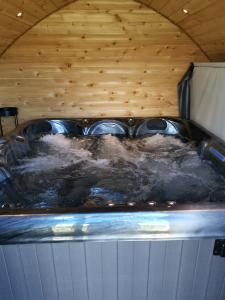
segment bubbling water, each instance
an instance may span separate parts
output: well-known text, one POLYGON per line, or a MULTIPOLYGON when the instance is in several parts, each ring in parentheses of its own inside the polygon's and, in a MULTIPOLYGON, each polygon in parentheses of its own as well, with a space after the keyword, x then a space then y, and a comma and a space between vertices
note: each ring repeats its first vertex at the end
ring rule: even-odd
POLYGON ((193 143, 185 143, 175 137, 158 135, 150 137, 135 139, 122 139, 109 135, 98 137, 68 138, 62 135, 46 135, 33 144, 31 155, 20 160, 18 165, 12 168, 16 184, 22 187, 21 192, 29 207, 70 207, 83 205, 88 206, 101 206, 113 203, 117 205, 131 202, 137 205, 144 202, 151 201, 162 202, 166 201, 189 202, 208 201, 211 193, 225 187, 225 181, 212 167, 209 162, 201 160, 193 143))

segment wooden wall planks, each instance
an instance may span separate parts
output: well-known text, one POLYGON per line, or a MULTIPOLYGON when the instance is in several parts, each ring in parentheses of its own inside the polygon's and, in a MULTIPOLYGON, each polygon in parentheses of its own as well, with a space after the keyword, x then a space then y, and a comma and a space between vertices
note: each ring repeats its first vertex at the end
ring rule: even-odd
MULTIPOLYGON (((190 35, 193 40, 200 46, 211 60, 216 61, 223 61, 225 57, 225 46, 224 42, 225 36, 225 21, 224 16, 225 2, 222 0, 161 0, 137 0, 137 2, 144 3, 169 19, 179 26, 185 32, 190 35), (184 7, 188 12, 186 15, 183 11, 184 7)), ((6 1, 0 0, 0 54, 4 52, 18 37, 22 35, 41 20, 66 5, 77 0, 10 0, 6 1), (20 11, 24 13, 19 19, 16 14, 20 11)), ((112 9, 116 8, 117 4, 112 4, 112 9)), ((104 2, 100 4, 104 6, 104 2)))
POLYGON ((162 16, 143 5, 131 0, 94 0, 90 2, 80 0, 53 14, 34 27, 16 42, 0 59, 0 106, 14 105, 20 107, 20 121, 42 117, 94 117, 170 115, 175 117, 178 113, 177 94, 177 84, 191 61, 198 61, 207 60, 205 56, 193 42, 178 28, 162 16))

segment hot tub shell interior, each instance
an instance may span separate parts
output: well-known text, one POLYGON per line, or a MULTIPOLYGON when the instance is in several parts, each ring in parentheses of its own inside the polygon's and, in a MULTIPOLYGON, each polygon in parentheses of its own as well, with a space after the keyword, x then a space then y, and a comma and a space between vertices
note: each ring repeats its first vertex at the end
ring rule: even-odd
POLYGON ((122 138, 135 139, 160 134, 164 136, 173 136, 185 141, 192 141, 199 150, 199 155, 203 158, 211 161, 219 174, 224 175, 224 145, 222 141, 207 132, 192 122, 174 118, 150 118, 146 119, 136 118, 113 119, 51 119, 37 120, 21 125, 5 139, 1 141, 1 167, 0 171, 1 190, 4 195, 0 212, 0 243, 8 243, 42 241, 87 240, 126 239, 175 239, 179 238, 216 237, 224 236, 225 230, 225 202, 194 203, 178 201, 180 203, 156 203, 150 199, 147 203, 141 203, 133 206, 126 203, 118 205, 101 205, 97 207, 88 207, 82 206, 74 207, 28 208, 19 197, 18 189, 13 184, 10 166, 29 153, 31 144, 41 136, 49 134, 62 134, 68 137, 88 137, 93 136, 97 137, 108 134, 122 138))

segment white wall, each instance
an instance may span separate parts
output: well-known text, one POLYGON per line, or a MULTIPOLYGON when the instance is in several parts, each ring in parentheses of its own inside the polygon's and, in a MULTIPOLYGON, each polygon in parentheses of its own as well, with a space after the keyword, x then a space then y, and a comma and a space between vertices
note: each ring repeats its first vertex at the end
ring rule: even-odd
POLYGON ((195 66, 191 86, 191 119, 208 130, 216 135, 225 141, 225 63, 195 63, 195 66))

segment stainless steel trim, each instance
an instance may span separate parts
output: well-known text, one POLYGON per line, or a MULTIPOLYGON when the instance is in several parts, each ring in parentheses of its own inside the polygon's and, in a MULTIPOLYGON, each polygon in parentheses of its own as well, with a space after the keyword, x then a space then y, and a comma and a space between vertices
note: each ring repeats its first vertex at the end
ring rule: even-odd
POLYGON ((221 210, 201 210, 159 211, 137 212, 77 213, 59 214, 42 214, 0 215, 0 244, 40 242, 73 241, 81 241, 86 240, 90 241, 119 240, 162 240, 181 239, 212 238, 220 238, 225 236, 225 209, 221 210))

